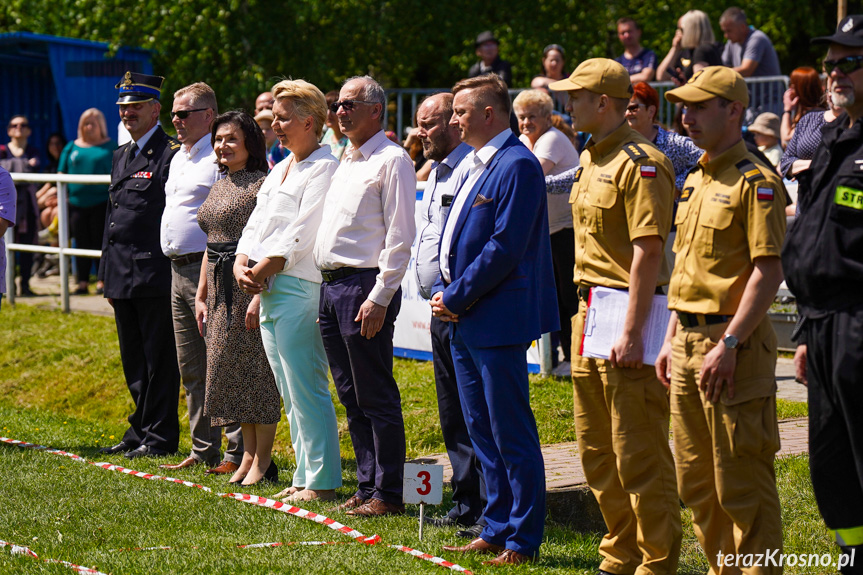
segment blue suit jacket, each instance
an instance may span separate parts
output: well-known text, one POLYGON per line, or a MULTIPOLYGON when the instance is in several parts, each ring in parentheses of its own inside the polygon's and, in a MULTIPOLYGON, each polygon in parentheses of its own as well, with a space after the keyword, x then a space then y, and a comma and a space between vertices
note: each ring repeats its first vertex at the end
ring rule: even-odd
POLYGON ((551 256, 544 176, 538 160, 514 135, 510 135, 471 189, 458 192, 469 194, 455 224, 449 264, 452 282, 447 285, 440 279, 433 292, 444 291, 443 300, 448 309, 460 316, 459 327, 464 342, 473 347, 489 347, 527 343, 536 339, 543 333, 559 330, 559 319, 551 256))

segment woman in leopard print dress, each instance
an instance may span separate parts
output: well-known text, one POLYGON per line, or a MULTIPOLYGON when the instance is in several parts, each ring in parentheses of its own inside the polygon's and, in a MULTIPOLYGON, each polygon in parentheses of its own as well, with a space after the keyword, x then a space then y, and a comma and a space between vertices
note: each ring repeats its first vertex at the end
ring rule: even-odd
POLYGON ((232 111, 215 118, 212 130, 213 145, 221 171, 227 176, 214 184, 208 197, 198 211, 199 226, 207 233, 208 249, 202 267, 196 302, 196 311, 201 327, 206 323, 207 365, 205 412, 215 427, 240 422, 244 444, 244 458, 230 481, 251 485, 263 479, 276 480, 277 472, 271 453, 276 427, 281 415, 280 396, 262 344, 259 315, 260 297, 242 293, 233 278, 233 263, 237 243, 257 201, 257 194, 266 175, 267 164, 263 136, 253 118, 242 112, 232 111))

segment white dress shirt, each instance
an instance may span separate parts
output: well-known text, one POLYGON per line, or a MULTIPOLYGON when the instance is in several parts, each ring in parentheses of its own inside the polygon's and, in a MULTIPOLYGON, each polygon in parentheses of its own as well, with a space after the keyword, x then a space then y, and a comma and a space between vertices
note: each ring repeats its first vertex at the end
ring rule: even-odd
POLYGON ((358 149, 350 145, 345 152, 333 178, 330 190, 325 201, 323 218, 314 251, 315 264, 322 270, 334 270, 342 267, 379 268, 375 286, 371 291, 367 299, 387 307, 402 281, 411 256, 411 247, 415 234, 416 174, 406 150, 389 140, 381 129, 358 149))
POLYGON ((474 149, 462 142, 440 163, 434 162, 427 181, 419 213, 421 230, 419 231, 415 265, 415 269, 420 293, 427 299, 432 298, 432 287, 440 276, 440 266, 438 260, 439 245, 441 232, 454 197, 469 174, 465 167, 472 165, 462 161, 474 149), (448 197, 446 206, 443 201, 444 195, 448 197))
POLYGON ((456 195, 444 228, 441 239, 440 266, 443 279, 448 283, 452 282, 449 266, 449 257, 451 253, 455 225, 470 193, 480 176, 488 166, 501 147, 512 134, 511 128, 506 128, 493 138, 481 148, 468 154, 463 161, 466 166, 470 166, 470 172, 465 182, 456 195))
POLYGON ((130 140, 136 145, 137 149, 133 155, 130 159, 134 159, 143 149, 160 124, 158 123, 145 133, 142 137, 137 140, 132 140, 130 135, 130 140))
POLYGON ((197 218, 198 210, 208 196, 212 185, 222 177, 216 163, 216 157, 210 142, 211 137, 209 133, 189 148, 186 144, 174 155, 170 163, 169 176, 165 187, 166 201, 160 228, 160 240, 163 253, 170 258, 206 251, 207 235, 199 226, 197 218))
POLYGON ((238 243, 237 252, 247 255, 252 260, 259 261, 265 257, 280 257, 286 259, 285 266, 278 274, 291 276, 321 284, 321 273, 315 264, 312 252, 323 214, 324 202, 339 161, 331 154, 329 146, 322 146, 296 165, 283 181, 286 172, 295 159, 292 155, 278 163, 264 181, 258 194, 256 207, 253 211, 238 243))

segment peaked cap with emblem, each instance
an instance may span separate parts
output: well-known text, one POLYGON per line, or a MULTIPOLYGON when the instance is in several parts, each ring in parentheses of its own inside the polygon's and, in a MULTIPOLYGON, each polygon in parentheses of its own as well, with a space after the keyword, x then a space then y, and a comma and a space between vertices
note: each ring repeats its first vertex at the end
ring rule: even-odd
POLYGON ((822 43, 833 43, 849 47, 863 47, 863 15, 850 15, 840 21, 834 34, 830 36, 818 37, 812 39, 811 43, 815 44, 822 43))
POLYGON ((164 77, 145 74, 127 71, 121 81, 115 86, 119 91, 119 95, 116 104, 128 104, 155 100, 159 100, 164 77))

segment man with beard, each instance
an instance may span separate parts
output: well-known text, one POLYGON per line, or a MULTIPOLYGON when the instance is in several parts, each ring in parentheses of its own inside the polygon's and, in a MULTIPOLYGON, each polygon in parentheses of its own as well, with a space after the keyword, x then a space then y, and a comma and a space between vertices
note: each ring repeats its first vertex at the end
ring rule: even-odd
POLYGON ((798 381, 808 382, 810 469, 813 487, 820 512, 843 552, 838 564, 842 573, 863 573, 863 428, 859 415, 863 406, 863 349, 859 340, 863 327, 863 297, 859 288, 863 279, 863 126, 863 15, 851 15, 840 22, 834 35, 815 39, 817 43, 830 43, 822 71, 830 77, 832 102, 846 111, 837 120, 824 127, 822 143, 813 157, 810 171, 800 173, 800 216, 790 228, 782 258, 788 285, 796 296, 803 322, 795 358, 798 381))
MULTIPOLYGON (((453 113, 453 96, 449 92, 429 96, 417 110, 418 136, 422 143, 425 156, 434 162, 426 187, 420 212, 421 223, 416 261, 416 274, 421 294, 427 299, 431 298, 433 285, 440 277, 438 250, 441 231, 454 197, 467 177, 468 171, 463 160, 472 148, 460 141, 458 127, 449 123, 453 113)), ((458 392, 450 345, 450 330, 448 324, 437 317, 432 317, 430 326, 436 389, 441 429, 453 471, 451 482, 454 506, 445 517, 432 519, 428 517, 427 522, 436 526, 462 525, 469 528, 456 532, 460 536, 474 538, 478 537, 485 523, 481 518, 485 500, 485 490, 480 468, 467 429, 458 392)))

